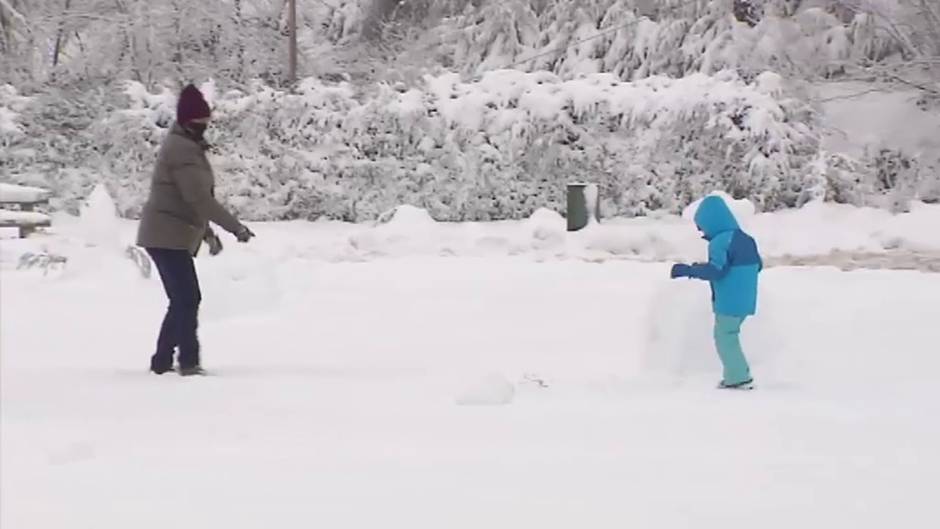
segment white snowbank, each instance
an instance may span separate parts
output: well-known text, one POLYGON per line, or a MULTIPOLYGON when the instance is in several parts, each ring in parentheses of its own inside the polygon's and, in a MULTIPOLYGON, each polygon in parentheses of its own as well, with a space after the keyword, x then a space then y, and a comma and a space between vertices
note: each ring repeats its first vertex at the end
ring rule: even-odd
MULTIPOLYGON (((691 221, 697 202, 686 210, 682 218, 676 216, 607 219, 580 232, 567 233, 564 218, 550 210, 538 210, 526 221, 487 223, 435 223, 424 211, 408 208, 401 222, 394 220, 373 228, 339 223, 291 224, 298 232, 297 239, 327 253, 323 257, 329 260, 358 259, 386 256, 403 257, 411 255, 478 256, 512 255, 599 260, 624 258, 648 260, 698 259, 704 256, 705 244, 691 221), (328 244, 328 240, 344 234, 349 238, 328 244)), ((894 214, 881 209, 812 202, 801 209, 770 213, 755 213, 753 204, 746 200, 733 200, 725 197, 741 225, 755 237, 765 258, 827 254, 833 251, 860 252, 881 252, 897 250, 924 252, 940 252, 940 232, 933 227, 940 224, 940 205, 915 203, 909 213, 894 214)))
MULTIPOLYGON (((590 260, 690 261, 704 258, 706 246, 691 221, 676 216, 607 219, 579 232, 567 233, 565 220, 557 213, 543 208, 524 221, 484 223, 458 223, 436 222, 423 210, 407 207, 399 210, 384 223, 374 225, 322 222, 253 223, 252 228, 263 235, 251 243, 252 248, 265 247, 279 260, 312 259, 327 262, 352 261, 423 256, 470 257, 525 256, 541 260, 590 260)), ((745 201, 731 203, 746 229, 756 238, 763 256, 770 266, 787 258, 825 255, 835 251, 855 253, 911 252, 940 255, 940 205, 914 203, 909 213, 893 214, 881 209, 813 202, 801 209, 750 215, 752 207, 745 201)), ((96 240, 95 222, 86 228, 86 221, 59 214, 55 221, 57 232, 67 239, 96 240)), ((119 251, 135 240, 136 222, 119 220, 119 251)), ((11 244, 2 251, 2 262, 14 263, 20 253, 36 250, 11 244)), ((115 236, 111 226, 98 234, 111 233, 104 238, 113 242, 115 236)), ((223 241, 229 249, 235 243, 223 234, 223 241)), ((102 228, 114 219, 104 215, 102 228)), ((264 270, 267 265, 260 261, 252 265, 264 270)))

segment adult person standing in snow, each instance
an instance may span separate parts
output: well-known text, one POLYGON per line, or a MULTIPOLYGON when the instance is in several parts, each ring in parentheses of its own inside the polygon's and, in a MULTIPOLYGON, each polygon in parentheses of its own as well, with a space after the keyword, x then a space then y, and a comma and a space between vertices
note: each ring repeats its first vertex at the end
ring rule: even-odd
POLYGON ((211 111, 201 92, 194 85, 188 85, 181 91, 177 107, 177 118, 161 147, 152 176, 149 197, 144 207, 138 230, 137 245, 145 248, 158 269, 169 303, 160 331, 155 354, 151 357, 150 371, 160 375, 173 369, 174 349, 179 348, 179 373, 185 376, 205 374, 200 362, 200 347, 197 336, 198 312, 201 296, 194 260, 202 241, 206 241, 211 255, 217 255, 222 249, 221 242, 209 225, 210 221, 231 233, 241 242, 247 242, 255 235, 214 198, 214 176, 205 152, 209 148, 203 136, 211 118, 211 111))
POLYGON ((715 319, 714 336, 716 348, 724 369, 719 388, 736 389, 750 389, 754 386, 750 370, 740 344, 740 329, 746 318, 756 313, 758 282, 758 277, 763 265, 755 240, 741 229, 733 214, 723 199, 717 196, 708 196, 701 202, 694 216, 695 224, 708 242, 708 263, 677 264, 672 267, 671 278, 689 277, 710 282, 715 319))

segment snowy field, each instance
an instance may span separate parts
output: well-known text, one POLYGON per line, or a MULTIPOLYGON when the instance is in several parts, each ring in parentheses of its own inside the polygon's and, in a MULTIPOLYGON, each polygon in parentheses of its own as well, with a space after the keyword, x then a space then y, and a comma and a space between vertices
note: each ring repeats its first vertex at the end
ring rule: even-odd
MULTIPOLYGON (((204 299, 201 326, 205 365, 215 376, 195 380, 145 372, 165 302, 158 279, 144 279, 122 253, 134 226, 55 218, 56 234, 0 242, 0 349, 2 353, 1 527, 15 529, 342 527, 477 528, 515 527, 568 528, 871 527, 936 527, 936 480, 940 472, 940 353, 940 275, 921 272, 773 266, 762 275, 761 313, 745 325, 744 340, 759 387, 753 392, 718 392, 719 366, 711 347, 707 286, 668 280, 667 257, 698 256, 704 249, 686 220, 611 222, 579 236, 567 236, 549 214, 518 224, 437 226, 413 210, 378 227, 299 223, 252 225, 259 237, 247 246, 228 241, 222 256, 198 258, 204 299), (64 270, 16 270, 19 255, 44 248, 70 258, 64 270)), ((747 219, 769 257, 823 255, 834 249, 882 253, 899 248, 927 252, 939 249, 935 206, 919 206, 907 217, 827 207, 747 219)))

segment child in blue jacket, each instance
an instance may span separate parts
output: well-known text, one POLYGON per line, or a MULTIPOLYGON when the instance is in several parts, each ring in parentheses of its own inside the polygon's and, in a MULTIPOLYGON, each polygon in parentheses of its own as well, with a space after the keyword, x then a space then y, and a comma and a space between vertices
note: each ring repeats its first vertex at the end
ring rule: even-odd
POLYGON ((741 325, 747 317, 756 314, 758 278, 763 266, 756 243, 753 238, 741 230, 733 214, 723 199, 717 196, 708 196, 701 202, 694 217, 696 225, 708 242, 708 263, 677 264, 672 267, 671 278, 692 278, 709 281, 712 291, 713 308, 715 315, 714 335, 716 347, 724 369, 720 388, 751 389, 753 381, 747 361, 744 356, 739 339, 741 325))

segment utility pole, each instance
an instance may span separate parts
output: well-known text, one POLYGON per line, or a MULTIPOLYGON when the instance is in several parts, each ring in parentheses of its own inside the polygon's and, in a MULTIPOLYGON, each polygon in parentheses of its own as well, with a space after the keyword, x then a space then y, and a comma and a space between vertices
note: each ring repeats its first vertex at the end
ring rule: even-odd
POLYGON ((297 80, 297 29, 296 6, 296 0, 288 0, 288 22, 289 44, 289 58, 288 77, 291 84, 295 84, 297 80))

